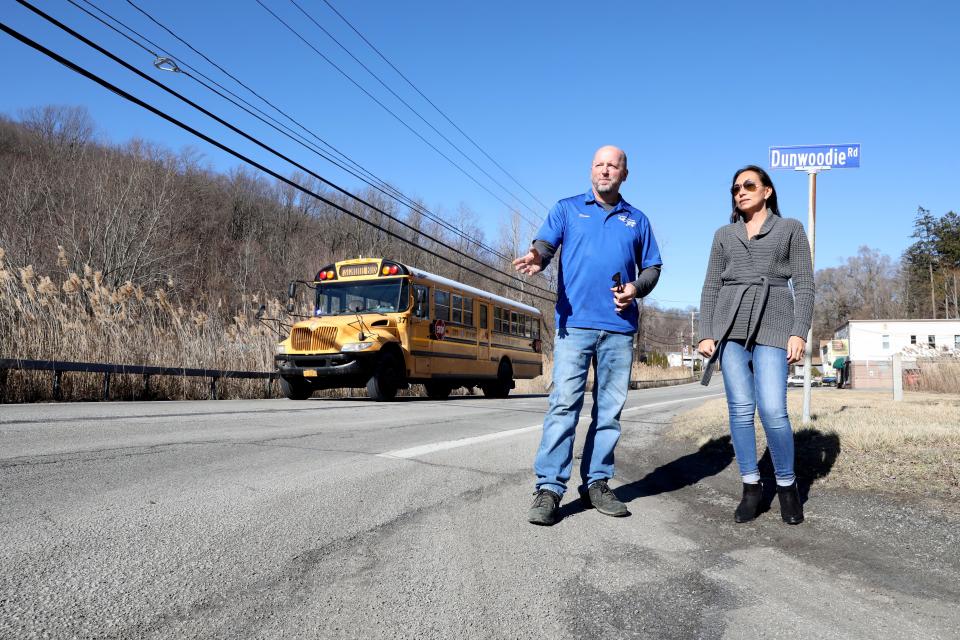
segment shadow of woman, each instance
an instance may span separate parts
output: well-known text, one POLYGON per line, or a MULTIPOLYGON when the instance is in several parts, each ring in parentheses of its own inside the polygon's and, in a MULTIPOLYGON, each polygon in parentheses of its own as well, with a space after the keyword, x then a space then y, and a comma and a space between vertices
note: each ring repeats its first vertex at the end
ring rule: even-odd
MULTIPOLYGON (((813 481, 828 476, 840 453, 841 449, 839 437, 834 433, 826 433, 814 428, 804 428, 794 433, 795 451, 795 469, 798 489, 802 504, 808 500, 810 489, 813 481)), ((764 483, 764 495, 761 504, 761 511, 768 509, 775 495, 775 475, 770 452, 767 447, 758 464, 762 479, 769 481, 764 483)))

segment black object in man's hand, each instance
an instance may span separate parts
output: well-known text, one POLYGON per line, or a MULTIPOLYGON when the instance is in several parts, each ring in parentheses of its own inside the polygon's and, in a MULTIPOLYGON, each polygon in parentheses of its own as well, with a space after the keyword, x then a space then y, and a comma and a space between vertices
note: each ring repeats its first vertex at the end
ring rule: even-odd
POLYGON ((623 285, 620 272, 616 272, 612 277, 613 283, 614 283, 614 287, 617 293, 623 293, 623 285))

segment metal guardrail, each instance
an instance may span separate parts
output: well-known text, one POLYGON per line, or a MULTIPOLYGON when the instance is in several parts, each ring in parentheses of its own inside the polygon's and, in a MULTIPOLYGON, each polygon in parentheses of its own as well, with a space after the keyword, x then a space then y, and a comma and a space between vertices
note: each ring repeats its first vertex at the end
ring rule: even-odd
MULTIPOLYGON (((53 397, 57 400, 62 399, 62 374, 68 372, 97 373, 103 374, 103 400, 109 400, 111 375, 116 374, 142 375, 144 379, 143 397, 149 396, 149 384, 151 376, 203 377, 210 378, 209 397, 212 401, 217 399, 217 380, 222 379, 266 379, 266 398, 272 397, 272 382, 279 377, 276 372, 247 371, 116 364, 17 359, 8 358, 0 358, 0 374, 10 369, 42 371, 53 371, 53 397)), ((647 381, 631 380, 628 387, 632 390, 671 386, 694 382, 700 378, 690 377, 647 381)))
POLYGON ((217 380, 222 379, 266 379, 266 397, 271 397, 272 382, 277 376, 277 372, 245 371, 154 366, 37 360, 0 358, 0 370, 4 373, 9 369, 44 371, 53 371, 53 398, 59 400, 62 396, 61 379, 64 372, 100 373, 104 375, 103 388, 103 400, 109 400, 110 388, 110 378, 112 374, 125 374, 142 375, 144 379, 144 396, 149 396, 149 384, 151 376, 201 377, 210 378, 210 399, 217 399, 217 380))

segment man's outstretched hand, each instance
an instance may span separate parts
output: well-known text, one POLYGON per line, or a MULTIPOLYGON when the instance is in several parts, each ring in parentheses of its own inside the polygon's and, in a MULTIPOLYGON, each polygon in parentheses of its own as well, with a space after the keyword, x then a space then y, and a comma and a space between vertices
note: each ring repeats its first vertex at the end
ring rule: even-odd
POLYGON ((542 256, 535 248, 531 247, 527 254, 514 260, 512 263, 516 270, 526 275, 534 275, 543 270, 542 261, 542 256))

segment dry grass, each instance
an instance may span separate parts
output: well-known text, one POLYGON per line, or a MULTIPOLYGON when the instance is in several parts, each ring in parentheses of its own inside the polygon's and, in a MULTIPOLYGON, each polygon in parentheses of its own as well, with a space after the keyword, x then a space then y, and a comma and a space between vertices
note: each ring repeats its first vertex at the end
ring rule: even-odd
POLYGON ((917 358, 917 364, 919 371, 919 375, 914 383, 908 385, 910 389, 927 392, 937 393, 960 394, 960 353, 955 352, 952 357, 928 358, 917 358))
MULTIPOLYGON (((889 393, 852 392, 833 389, 814 389, 811 406, 811 426, 801 427, 802 393, 791 393, 788 397, 788 410, 796 434, 798 474, 830 485, 900 494, 957 500, 960 493, 960 397, 919 393, 907 393, 903 402, 894 402, 889 393)), ((695 439, 701 444, 728 433, 727 403, 721 398, 709 402, 676 418, 670 433, 675 437, 695 439)), ((757 441, 760 452, 767 446, 757 419, 757 441)))
MULTIPOLYGON (((115 288, 108 285, 102 274, 88 267, 82 274, 66 273, 61 277, 35 274, 32 267, 15 268, 6 264, 0 248, 0 352, 5 357, 32 359, 270 371, 275 339, 269 330, 249 317, 224 308, 215 300, 194 300, 187 308, 173 300, 170 290, 163 288, 147 291, 128 282, 115 288)), ((0 377, 0 402, 20 402, 52 399, 51 372, 10 371, 0 377)), ((206 379, 156 376, 151 379, 151 398, 207 398, 209 383, 206 379)), ((64 400, 98 399, 102 394, 102 376, 82 373, 66 373, 62 378, 64 400)), ((264 380, 231 380, 217 385, 221 397, 261 397, 265 387, 264 380)), ((143 392, 143 380, 140 376, 113 376, 111 384, 113 398, 130 398, 143 392)), ((245 301, 253 308, 260 306, 257 297, 245 301)), ((271 315, 279 314, 279 304, 272 301, 271 315)))

